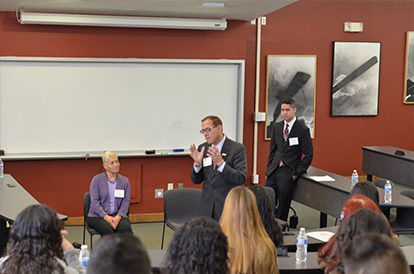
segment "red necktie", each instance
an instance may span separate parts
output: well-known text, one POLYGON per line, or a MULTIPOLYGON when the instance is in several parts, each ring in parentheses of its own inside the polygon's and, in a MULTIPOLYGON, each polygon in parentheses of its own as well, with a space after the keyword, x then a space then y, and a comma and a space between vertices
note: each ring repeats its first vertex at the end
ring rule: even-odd
MULTIPOLYGON (((283 136, 286 143, 287 140, 287 136, 289 133, 289 126, 290 125, 286 124, 286 126, 283 136)), ((281 160, 279 164, 279 166, 283 166, 283 161, 281 160)))
POLYGON ((289 126, 287 123, 286 126, 284 133, 284 137, 285 141, 287 140, 287 136, 289 133, 289 126))

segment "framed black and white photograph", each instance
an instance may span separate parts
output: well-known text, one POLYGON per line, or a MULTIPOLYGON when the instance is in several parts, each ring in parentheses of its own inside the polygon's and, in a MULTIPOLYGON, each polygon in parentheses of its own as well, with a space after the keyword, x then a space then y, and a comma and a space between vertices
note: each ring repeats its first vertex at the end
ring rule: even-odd
POLYGON ((331 99, 331 116, 378 116, 379 83, 380 63, 381 42, 339 42, 335 41, 333 44, 333 61, 331 99))
POLYGON ((311 137, 314 138, 315 117, 316 65, 316 55, 269 55, 267 58, 267 86, 266 109, 267 116, 266 121, 266 126, 265 139, 270 141, 271 135, 271 129, 275 123, 283 120, 281 113, 281 101, 286 98, 294 98, 297 110, 296 115, 297 119, 302 121, 310 130, 311 137))
POLYGON ((406 49, 405 72, 404 95, 404 103, 407 104, 414 104, 414 32, 407 32, 406 39, 406 49))

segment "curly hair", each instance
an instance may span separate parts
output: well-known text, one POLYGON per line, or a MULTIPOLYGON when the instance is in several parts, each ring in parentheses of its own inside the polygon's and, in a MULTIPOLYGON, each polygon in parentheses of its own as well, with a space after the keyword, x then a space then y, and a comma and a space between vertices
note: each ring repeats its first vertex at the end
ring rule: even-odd
MULTIPOLYGON (((388 222, 383 215, 375 211, 365 208, 363 208, 358 210, 354 213, 341 224, 338 231, 338 235, 335 240, 335 244, 337 245, 339 252, 341 258, 342 256, 342 248, 348 245, 352 240, 352 239, 358 235, 363 235, 371 233, 383 234, 388 236, 391 239, 390 227, 388 222)), ((342 262, 339 262, 338 269, 338 274, 343 274, 344 270, 342 262)))
POLYGON ((275 246, 265 230, 258 210, 255 196, 251 190, 243 186, 237 186, 230 191, 226 198, 220 222, 223 233, 228 237, 229 251, 229 267, 232 274, 250 273, 257 274, 279 273, 278 269, 276 249, 275 246))
POLYGON ((96 244, 92 250, 89 262, 88 261, 87 272, 90 274, 117 273, 134 273, 147 274, 151 273, 151 266, 149 257, 146 249, 140 240, 135 236, 131 234, 125 234, 115 233, 101 238, 96 244))
POLYGON ((29 273, 33 274, 49 272, 50 273, 64 273, 63 268, 55 258, 63 259, 63 251, 61 247, 62 239, 60 232, 62 225, 57 216, 56 212, 47 206, 43 205, 33 205, 24 209, 17 217, 12 228, 9 240, 9 251, 5 259, 0 266, 0 273, 5 274, 24 274, 29 273))
POLYGON ((255 194, 256 198, 257 205, 262 222, 267 233, 275 245, 276 247, 283 246, 283 234, 282 230, 280 226, 276 220, 274 215, 272 211, 271 204, 270 200, 265 190, 262 186, 254 185, 247 187, 255 194))
POLYGON ((228 249, 227 238, 222 231, 218 223, 214 219, 203 217, 199 217, 183 224, 174 234, 167 251, 166 256, 162 264, 164 266, 162 272, 168 274, 228 274, 228 249))

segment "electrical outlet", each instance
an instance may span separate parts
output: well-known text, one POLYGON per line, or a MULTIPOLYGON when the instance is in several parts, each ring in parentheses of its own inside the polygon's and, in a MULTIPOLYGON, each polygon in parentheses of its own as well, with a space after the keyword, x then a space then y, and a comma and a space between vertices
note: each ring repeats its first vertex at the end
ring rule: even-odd
POLYGON ((156 189, 155 192, 155 198, 163 198, 164 190, 165 189, 156 189))
POLYGON ((174 187, 173 183, 168 183, 168 187, 167 188, 168 190, 172 190, 174 187))
POLYGON ((262 20, 261 25, 266 25, 266 17, 261 17, 261 22, 262 20))
POLYGON ((183 188, 183 183, 179 183, 178 186, 178 188, 183 188))

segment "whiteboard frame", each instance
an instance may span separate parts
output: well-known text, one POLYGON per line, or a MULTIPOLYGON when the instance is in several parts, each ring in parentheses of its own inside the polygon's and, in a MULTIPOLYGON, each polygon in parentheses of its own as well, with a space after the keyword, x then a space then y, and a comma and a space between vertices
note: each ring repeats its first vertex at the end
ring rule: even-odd
MULTIPOLYGON (((237 88, 236 133, 235 141, 243 143, 244 98, 245 66, 245 60, 214 59, 157 59, 135 58, 84 58, 62 57, 28 57, 0 56, 0 62, 66 62, 89 63, 128 63, 177 64, 233 64, 237 66, 238 76, 237 88)), ((81 151, 79 152, 68 152, 34 153, 7 153, 1 159, 8 160, 25 160, 48 159, 55 159, 96 158, 101 156, 102 152, 92 151, 81 151)), ((120 157, 151 156, 171 156, 188 155, 186 150, 182 153, 173 153, 169 151, 157 151, 156 154, 151 154, 147 155, 143 149, 138 151, 115 151, 120 157)), ((0 132, 2 129, 0 125, 0 132)))

